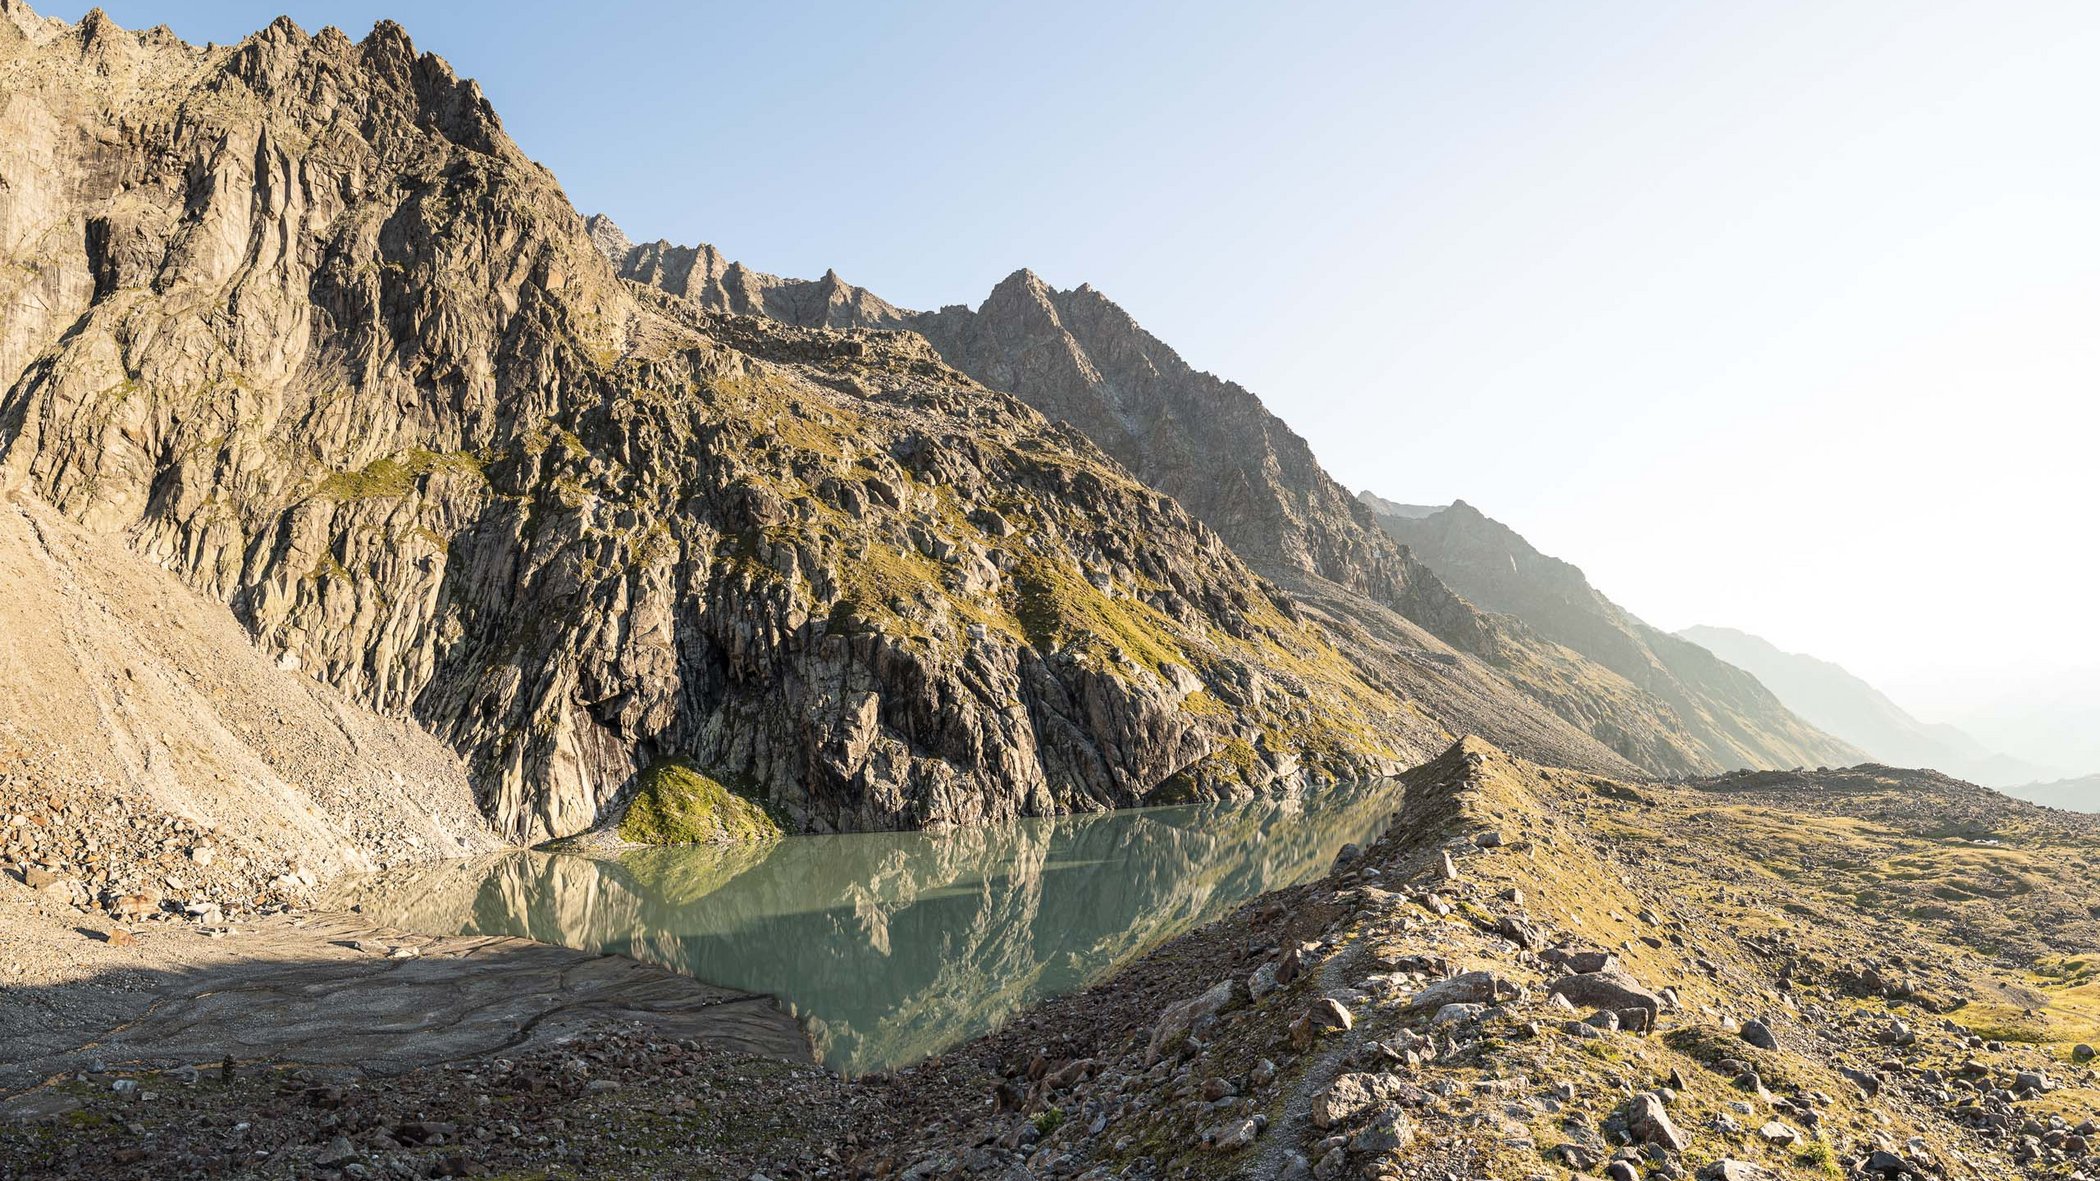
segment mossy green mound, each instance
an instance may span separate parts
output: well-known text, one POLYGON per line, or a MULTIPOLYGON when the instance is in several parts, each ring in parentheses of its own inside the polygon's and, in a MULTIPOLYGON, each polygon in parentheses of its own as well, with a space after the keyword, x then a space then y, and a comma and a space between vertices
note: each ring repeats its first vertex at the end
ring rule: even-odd
POLYGON ((642 774, 639 788, 620 825, 619 836, 627 842, 652 845, 722 844, 737 845, 777 841, 783 834, 781 827, 762 807, 683 761, 658 762, 642 774))

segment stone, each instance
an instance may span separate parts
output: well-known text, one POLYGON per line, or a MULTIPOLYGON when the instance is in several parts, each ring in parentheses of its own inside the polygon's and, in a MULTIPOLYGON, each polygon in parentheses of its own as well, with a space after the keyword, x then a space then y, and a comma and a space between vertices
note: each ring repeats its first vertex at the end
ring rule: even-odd
POLYGON ((1614 1160, 1607 1165, 1605 1175, 1608 1181, 1639 1181, 1640 1173, 1630 1162, 1622 1160, 1614 1160))
POLYGON ((1778 1121, 1768 1121, 1758 1129, 1758 1135, 1768 1143, 1782 1147, 1794 1145, 1799 1139, 1799 1132, 1778 1121))
POLYGON ((2100 1053, 2090 1044, 2081 1043, 2072 1048, 2072 1061, 2082 1064, 2092 1061, 2100 1053))
POLYGON ((57 883, 60 879, 58 875, 42 867, 32 865, 23 870, 23 882, 29 889, 40 890, 57 883))
POLYGON ((1251 1146, 1265 1126, 1255 1118, 1251 1117, 1228 1122, 1212 1132, 1209 1138, 1212 1149, 1220 1151, 1236 1151, 1251 1146))
POLYGON ((1439 872, 1442 879, 1446 881, 1455 881, 1459 878, 1460 874, 1448 850, 1441 850, 1439 872))
POLYGON ((1317 1028, 1327 1031, 1346 1031, 1354 1025, 1353 1014, 1345 1005, 1331 997, 1322 997, 1311 1003, 1304 1014, 1317 1028))
POLYGON ((1643 1092, 1630 1099, 1618 1109, 1617 1115, 1623 1122, 1629 1134, 1639 1143, 1658 1145, 1672 1152, 1682 1152, 1689 1142, 1671 1120, 1661 1099, 1654 1092, 1643 1092))
POLYGON ((1487 1006, 1475 1003, 1451 1003, 1439 1008, 1429 1024, 1433 1028, 1472 1023, 1478 1019, 1485 1013, 1487 1006))
POLYGON ((1769 1026, 1761 1020, 1754 1019, 1744 1022, 1739 1034, 1743 1041, 1755 1047, 1766 1050, 1779 1050, 1778 1039, 1769 1026))
POLYGON ((1642 986, 1628 974, 1617 968, 1607 968, 1598 972, 1572 974, 1557 981, 1549 988, 1552 994, 1563 996, 1578 1006, 1590 1008, 1606 1008, 1618 1011, 1635 1008, 1647 1010, 1651 1019, 1662 1008, 1660 998, 1642 986))
POLYGON ((1525 994, 1520 986, 1491 971, 1476 970, 1449 977, 1426 986, 1409 999, 1405 1008, 1415 1011, 1442 1007, 1454 1003, 1491 1004, 1520 998, 1525 994))
POLYGON ((2023 1092, 2043 1093, 2054 1089, 2053 1081, 2044 1071, 2019 1071, 2015 1077, 2014 1090, 2023 1092))
POLYGON ((1343 1074, 1315 1093, 1310 1108, 1310 1118, 1315 1128, 1326 1130, 1345 1123, 1373 1107, 1402 1095, 1407 1089, 1402 1080, 1390 1074, 1357 1072, 1343 1074))
POLYGON ((1349 1139, 1348 1148, 1351 1152, 1375 1157, 1403 1149, 1413 1142, 1417 1130, 1407 1115, 1396 1107, 1385 1107, 1374 1115, 1369 1125, 1349 1139))
POLYGON ((362 1154, 355 1148, 347 1137, 339 1135, 327 1142, 315 1158, 315 1163, 325 1168, 339 1168, 361 1160, 362 1154))
POLYGON ((1220 981, 1200 995, 1166 1007, 1155 1022, 1147 1053, 1148 1062, 1157 1061, 1165 1051, 1177 1045, 1199 1024, 1214 1017, 1229 1007, 1235 999, 1235 989, 1232 981, 1220 981))

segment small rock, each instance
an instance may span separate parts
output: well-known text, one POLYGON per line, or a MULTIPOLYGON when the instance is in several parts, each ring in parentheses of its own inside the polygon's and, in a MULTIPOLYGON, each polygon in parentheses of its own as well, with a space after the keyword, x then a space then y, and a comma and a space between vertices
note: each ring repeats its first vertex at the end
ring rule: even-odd
POLYGON ((1224 1124, 1209 1137, 1212 1147, 1219 1151, 1235 1151, 1252 1145, 1262 1130, 1262 1125, 1256 1118, 1245 1118, 1224 1124))
POLYGON ((1432 1028, 1469 1023, 1479 1018, 1486 1010, 1486 1006, 1476 1003, 1452 1003, 1440 1007, 1430 1022, 1432 1028))
POLYGON ((1760 1020, 1753 1019, 1744 1023, 1740 1031, 1740 1036, 1743 1041, 1758 1048, 1768 1050, 1778 1050, 1780 1046, 1776 1036, 1767 1024, 1760 1020))

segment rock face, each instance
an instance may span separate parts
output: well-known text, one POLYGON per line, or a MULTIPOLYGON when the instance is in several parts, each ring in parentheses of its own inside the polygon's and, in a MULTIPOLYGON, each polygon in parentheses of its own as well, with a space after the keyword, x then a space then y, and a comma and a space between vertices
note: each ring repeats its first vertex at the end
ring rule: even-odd
POLYGON ((1520 621, 1484 613, 1462 598, 1377 526, 1376 515, 1324 471, 1306 443, 1245 388, 1194 369, 1091 286, 1059 292, 1025 269, 1001 282, 980 306, 908 313, 836 278, 786 281, 727 263, 713 247, 635 246, 605 218, 593 218, 594 237, 627 279, 657 287, 715 310, 760 313, 791 323, 907 328, 923 335, 946 362, 993 388, 1011 392, 1053 419, 1068 422, 1147 482, 1168 493, 1219 534, 1249 565, 1345 631, 1358 658, 1452 733, 1477 732, 1543 761, 1619 774, 1718 770, 1667 703, 1610 669, 1535 634, 1520 621))
POLYGON ((163 31, 127 33, 98 12, 73 27, 0 3, 0 487, 41 500, 227 603, 265 653, 384 714, 413 719, 465 757, 485 812, 511 840, 576 833, 616 810, 640 769, 677 757, 811 829, 900 827, 1122 805, 1390 768, 1428 752, 1441 736, 1185 511, 1073 432, 957 373, 911 335, 796 329, 835 316, 777 312, 801 296, 695 259, 683 282, 754 292, 771 319, 731 316, 621 283, 551 177, 512 144, 479 89, 386 22, 361 41, 280 21, 235 46, 190 47, 163 31))
POLYGON ((1488 610, 1516 616, 1542 637, 1581 654, 1626 679, 1664 705, 1675 720, 1674 730, 1689 742, 1688 765, 1711 769, 1847 764, 1865 761, 1861 752, 1798 717, 1756 678, 1695 643, 1644 624, 1595 589, 1576 566, 1539 552, 1513 530, 1463 501, 1435 510, 1394 504, 1366 493, 1361 500, 1378 513, 1378 523, 1469 601, 1488 610))

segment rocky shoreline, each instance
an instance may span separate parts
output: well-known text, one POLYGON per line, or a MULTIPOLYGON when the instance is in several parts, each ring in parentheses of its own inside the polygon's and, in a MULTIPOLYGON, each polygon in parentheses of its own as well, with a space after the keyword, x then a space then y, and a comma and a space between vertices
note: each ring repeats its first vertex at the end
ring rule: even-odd
POLYGON ((1923 774, 1881 770, 1637 786, 1528 766, 1471 739, 1409 776, 1395 829, 1320 881, 1270 896, 1155 950, 1107 982, 1020 1013, 1003 1030, 904 1071, 853 1080, 620 1022, 579 1030, 566 1042, 387 1073, 339 1076, 312 1064, 238 1065, 232 1075, 87 1070, 31 1093, 78 1102, 67 1114, 0 1131, 1 1175, 358 1177, 476 1175, 614 1177, 1250 1177, 1680 1177, 1845 1176, 1873 1180, 2094 1175, 2094 989, 2078 957, 2100 915, 2091 824, 1923 774), (1906 890, 1905 864, 1950 867, 1920 892, 2030 859, 2059 868, 2054 884, 1993 900, 1988 909, 2035 931, 2035 945, 1986 946, 1992 928, 1891 898, 1886 911, 1838 913, 1865 879, 1906 890), (1942 818, 1965 813, 1996 835, 1946 834, 1942 818))

